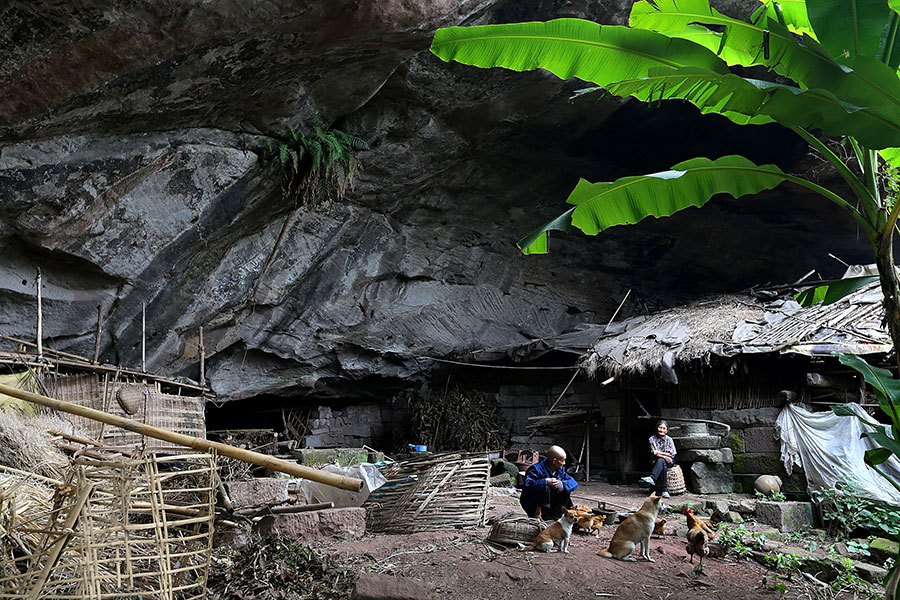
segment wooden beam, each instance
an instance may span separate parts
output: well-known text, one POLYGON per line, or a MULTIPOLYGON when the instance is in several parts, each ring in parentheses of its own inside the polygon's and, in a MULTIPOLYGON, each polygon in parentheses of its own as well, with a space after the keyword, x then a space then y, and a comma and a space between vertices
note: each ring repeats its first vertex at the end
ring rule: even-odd
POLYGON ((218 454, 327 485, 356 492, 362 489, 362 480, 314 469, 259 453, 159 428, 90 408, 29 392, 0 383, 0 393, 46 407, 76 415, 111 425, 146 436, 202 451, 216 451, 218 454))

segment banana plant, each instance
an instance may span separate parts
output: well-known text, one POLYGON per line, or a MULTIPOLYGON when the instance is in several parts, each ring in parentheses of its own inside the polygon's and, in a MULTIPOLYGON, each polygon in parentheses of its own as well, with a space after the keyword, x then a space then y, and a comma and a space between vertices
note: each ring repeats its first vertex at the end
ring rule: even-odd
POLYGON ((518 241, 523 254, 548 252, 550 232, 578 229, 592 236, 610 227, 631 224, 648 217, 664 217, 692 206, 702 206, 715 194, 752 195, 788 182, 803 186, 843 209, 858 225, 871 244, 880 279, 889 331, 900 361, 900 285, 891 249, 900 206, 891 192, 886 194, 880 178, 885 166, 895 170, 900 164, 900 35, 899 0, 792 0, 782 3, 766 0, 747 22, 718 13, 706 0, 640 0, 633 5, 628 26, 611 26, 577 19, 438 29, 430 51, 441 59, 484 68, 500 67, 518 71, 544 69, 563 79, 577 78, 589 84, 582 93, 598 90, 647 102, 688 101, 704 113, 719 114, 740 125, 778 123, 794 131, 835 168, 848 185, 850 193, 838 192, 768 164, 758 165, 741 156, 725 156, 714 160, 700 157, 681 162, 666 171, 604 182, 580 181, 568 197, 570 209, 518 241), (731 67, 761 67, 779 76, 779 83, 737 75, 731 67), (828 146, 836 138, 852 150, 852 160, 846 163, 828 146))

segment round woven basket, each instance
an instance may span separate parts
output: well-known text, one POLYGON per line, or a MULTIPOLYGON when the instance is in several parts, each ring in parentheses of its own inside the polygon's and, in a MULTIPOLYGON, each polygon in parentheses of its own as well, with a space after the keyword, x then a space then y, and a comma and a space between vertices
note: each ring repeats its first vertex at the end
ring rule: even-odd
POLYGON ((526 517, 520 517, 512 519, 502 520, 494 524, 488 537, 489 541, 505 544, 528 543, 532 542, 537 535, 542 531, 543 527, 540 520, 526 517))
POLYGON ((684 493, 686 488, 684 477, 681 467, 679 465, 675 465, 667 470, 667 490, 672 495, 676 495, 684 493))

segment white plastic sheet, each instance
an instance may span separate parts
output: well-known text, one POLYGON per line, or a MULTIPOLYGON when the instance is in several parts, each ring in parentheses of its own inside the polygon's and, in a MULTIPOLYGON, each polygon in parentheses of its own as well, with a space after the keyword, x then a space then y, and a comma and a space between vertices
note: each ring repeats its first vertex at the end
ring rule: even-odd
POLYGON ((387 481, 375 465, 368 463, 364 463, 347 467, 333 465, 327 465, 321 470, 363 480, 361 492, 353 492, 307 480, 300 480, 300 487, 308 503, 316 503, 333 502, 336 508, 351 507, 360 507, 365 501, 371 492, 380 487, 387 481))
MULTIPOLYGON (((852 482, 871 498, 900 505, 900 494, 888 481, 864 463, 864 451, 879 447, 867 438, 860 439, 861 433, 873 430, 856 418, 838 416, 831 412, 812 412, 794 404, 787 404, 776 421, 781 443, 781 458, 789 475, 795 466, 801 466, 807 478, 810 491, 834 487, 837 482, 852 482)), ((893 456, 878 468, 900 481, 900 460, 893 456)), ((846 405, 868 420, 872 420, 857 403, 846 405)))

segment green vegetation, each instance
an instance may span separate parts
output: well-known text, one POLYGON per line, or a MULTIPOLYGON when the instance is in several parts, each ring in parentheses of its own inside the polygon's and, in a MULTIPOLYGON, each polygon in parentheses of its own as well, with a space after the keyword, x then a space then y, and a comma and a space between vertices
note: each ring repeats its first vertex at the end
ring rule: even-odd
POLYGON ((823 520, 827 526, 829 534, 840 540, 847 540, 855 529, 864 529, 869 533, 894 537, 900 536, 900 507, 867 499, 854 483, 842 482, 831 488, 813 491, 813 497, 819 505, 823 520))
POLYGON ((773 501, 778 502, 785 501, 787 497, 783 493, 773 490, 767 494, 757 491, 755 494, 757 499, 768 501, 773 501))
POLYGON ((789 181, 812 191, 843 209, 858 225, 871 244, 880 275, 889 327, 895 347, 900 349, 900 280, 894 267, 892 237, 900 209, 878 175, 883 165, 900 166, 900 82, 896 70, 900 57, 900 42, 896 35, 900 16, 882 0, 832 3, 816 0, 792 2, 789 6, 766 0, 749 23, 725 16, 709 6, 708 0, 642 0, 633 5, 629 27, 607 26, 577 19, 438 29, 430 50, 441 58, 481 67, 503 67, 519 71, 543 68, 564 79, 577 78, 595 85, 582 92, 598 91, 648 102, 679 100, 694 104, 701 112, 719 114, 741 125, 778 123, 795 131, 838 171, 851 193, 847 196, 769 165, 757 165, 742 156, 689 159, 662 173, 626 177, 613 182, 579 182, 567 200, 573 207, 518 242, 524 253, 546 253, 549 231, 577 228, 590 235, 617 225, 633 224, 649 216, 663 217, 692 206, 703 206, 714 194, 752 195, 789 181), (735 67, 765 68, 786 84, 737 75, 735 67), (839 141, 815 136, 816 130, 839 141))
POLYGON ((342 199, 353 181, 359 167, 355 152, 369 149, 368 143, 363 139, 336 129, 327 129, 320 125, 315 125, 310 134, 290 128, 288 136, 269 145, 269 149, 280 161, 282 176, 282 193, 287 197, 294 196, 302 202, 316 205, 329 198, 342 199))

